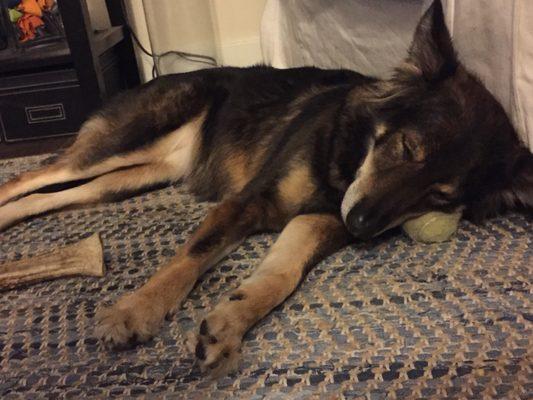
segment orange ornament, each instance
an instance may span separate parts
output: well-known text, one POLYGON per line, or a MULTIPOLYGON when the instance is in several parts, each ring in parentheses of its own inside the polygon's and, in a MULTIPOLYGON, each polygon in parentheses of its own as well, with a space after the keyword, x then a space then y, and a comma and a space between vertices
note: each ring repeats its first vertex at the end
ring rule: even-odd
POLYGON ((33 15, 38 17, 42 17, 42 9, 38 3, 37 0, 22 0, 22 1, 17 8, 17 9, 25 14, 28 14, 33 15))

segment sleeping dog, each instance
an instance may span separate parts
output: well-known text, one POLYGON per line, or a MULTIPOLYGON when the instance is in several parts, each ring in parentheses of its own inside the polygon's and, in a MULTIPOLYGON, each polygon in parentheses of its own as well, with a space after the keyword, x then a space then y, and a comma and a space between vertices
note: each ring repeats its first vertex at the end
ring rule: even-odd
POLYGON ((220 68, 160 77, 113 100, 84 124, 74 144, 52 164, 36 171, 26 173, 0 187, 0 230, 27 217, 67 206, 113 200, 180 179, 198 196, 218 201, 184 246, 145 285, 98 312, 96 334, 107 343, 119 347, 135 341, 144 342, 156 334, 166 316, 182 303, 200 275, 236 248, 247 236, 260 231, 281 231, 280 236, 252 275, 226 296, 201 322, 192 348, 201 365, 219 374, 234 368, 244 333, 287 298, 314 264, 354 240, 371 238, 409 219, 431 211, 463 211, 466 216, 476 220, 513 207, 530 213, 533 208, 533 156, 522 144, 500 104, 457 59, 444 19, 441 3, 437 0, 420 20, 405 62, 396 68, 393 78, 380 80, 351 71, 302 68, 279 70, 264 66, 245 68, 220 68), (32 193, 45 186, 74 181, 83 183, 53 193, 32 193))

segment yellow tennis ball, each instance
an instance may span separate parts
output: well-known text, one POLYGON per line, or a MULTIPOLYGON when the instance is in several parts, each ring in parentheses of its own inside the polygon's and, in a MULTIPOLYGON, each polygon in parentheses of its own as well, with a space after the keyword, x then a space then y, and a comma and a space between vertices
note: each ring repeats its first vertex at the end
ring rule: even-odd
POLYGON ((456 232, 459 221, 462 215, 461 212, 452 213, 434 212, 430 212, 419 217, 407 221, 402 225, 403 229, 411 239, 420 242, 429 243, 442 242, 450 239, 451 236, 456 232))

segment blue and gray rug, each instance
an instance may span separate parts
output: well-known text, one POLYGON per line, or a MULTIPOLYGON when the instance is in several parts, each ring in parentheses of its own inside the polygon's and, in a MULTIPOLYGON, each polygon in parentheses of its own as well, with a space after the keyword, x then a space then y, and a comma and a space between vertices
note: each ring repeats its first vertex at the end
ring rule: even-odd
MULTIPOLYGON (((126 397, 202 399, 359 399, 409 398, 468 399, 494 398, 511 399, 533 399, 533 222, 522 215, 509 215, 478 226, 464 222, 451 242, 430 245, 416 244, 398 232, 371 243, 351 246, 320 263, 308 276, 297 292, 248 333, 243 344, 243 358, 240 373, 213 381, 201 375, 185 345, 187 335, 225 292, 233 288, 256 267, 276 235, 257 235, 246 241, 241 248, 204 276, 174 318, 165 324, 160 335, 147 345, 123 352, 108 352, 92 337, 94 308, 140 286, 176 249, 205 215, 208 203, 198 203, 177 185, 118 203, 65 211, 28 220, 0 234, 0 262, 36 254, 99 232, 105 246, 106 277, 63 279, 0 293, 0 398, 95 398, 126 397)), ((41 157, 0 161, 0 181, 39 164, 41 157)))

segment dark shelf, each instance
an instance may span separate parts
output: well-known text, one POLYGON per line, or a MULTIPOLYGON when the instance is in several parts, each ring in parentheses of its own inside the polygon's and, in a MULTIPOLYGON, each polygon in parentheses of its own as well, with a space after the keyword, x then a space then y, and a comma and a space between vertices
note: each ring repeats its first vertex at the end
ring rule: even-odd
POLYGON ((0 51, 0 72, 15 72, 21 70, 33 69, 67 64, 72 62, 68 45, 66 41, 61 41, 54 43, 50 43, 23 49, 18 49, 10 47, 0 51))
POLYGON ((100 55, 107 50, 114 46, 120 42, 124 39, 124 33, 123 26, 113 26, 103 31, 99 31, 95 32, 94 37, 95 52, 100 55))
MULTIPOLYGON (((0 51, 0 72, 14 72, 22 70, 34 69, 59 65, 63 65, 72 63, 71 53, 67 41, 61 41, 54 43, 49 43, 38 46, 21 49, 17 49, 10 47, 0 51)), ((93 39, 96 54, 100 55, 123 40, 124 34, 122 26, 113 26, 108 29, 95 32, 93 39)))

